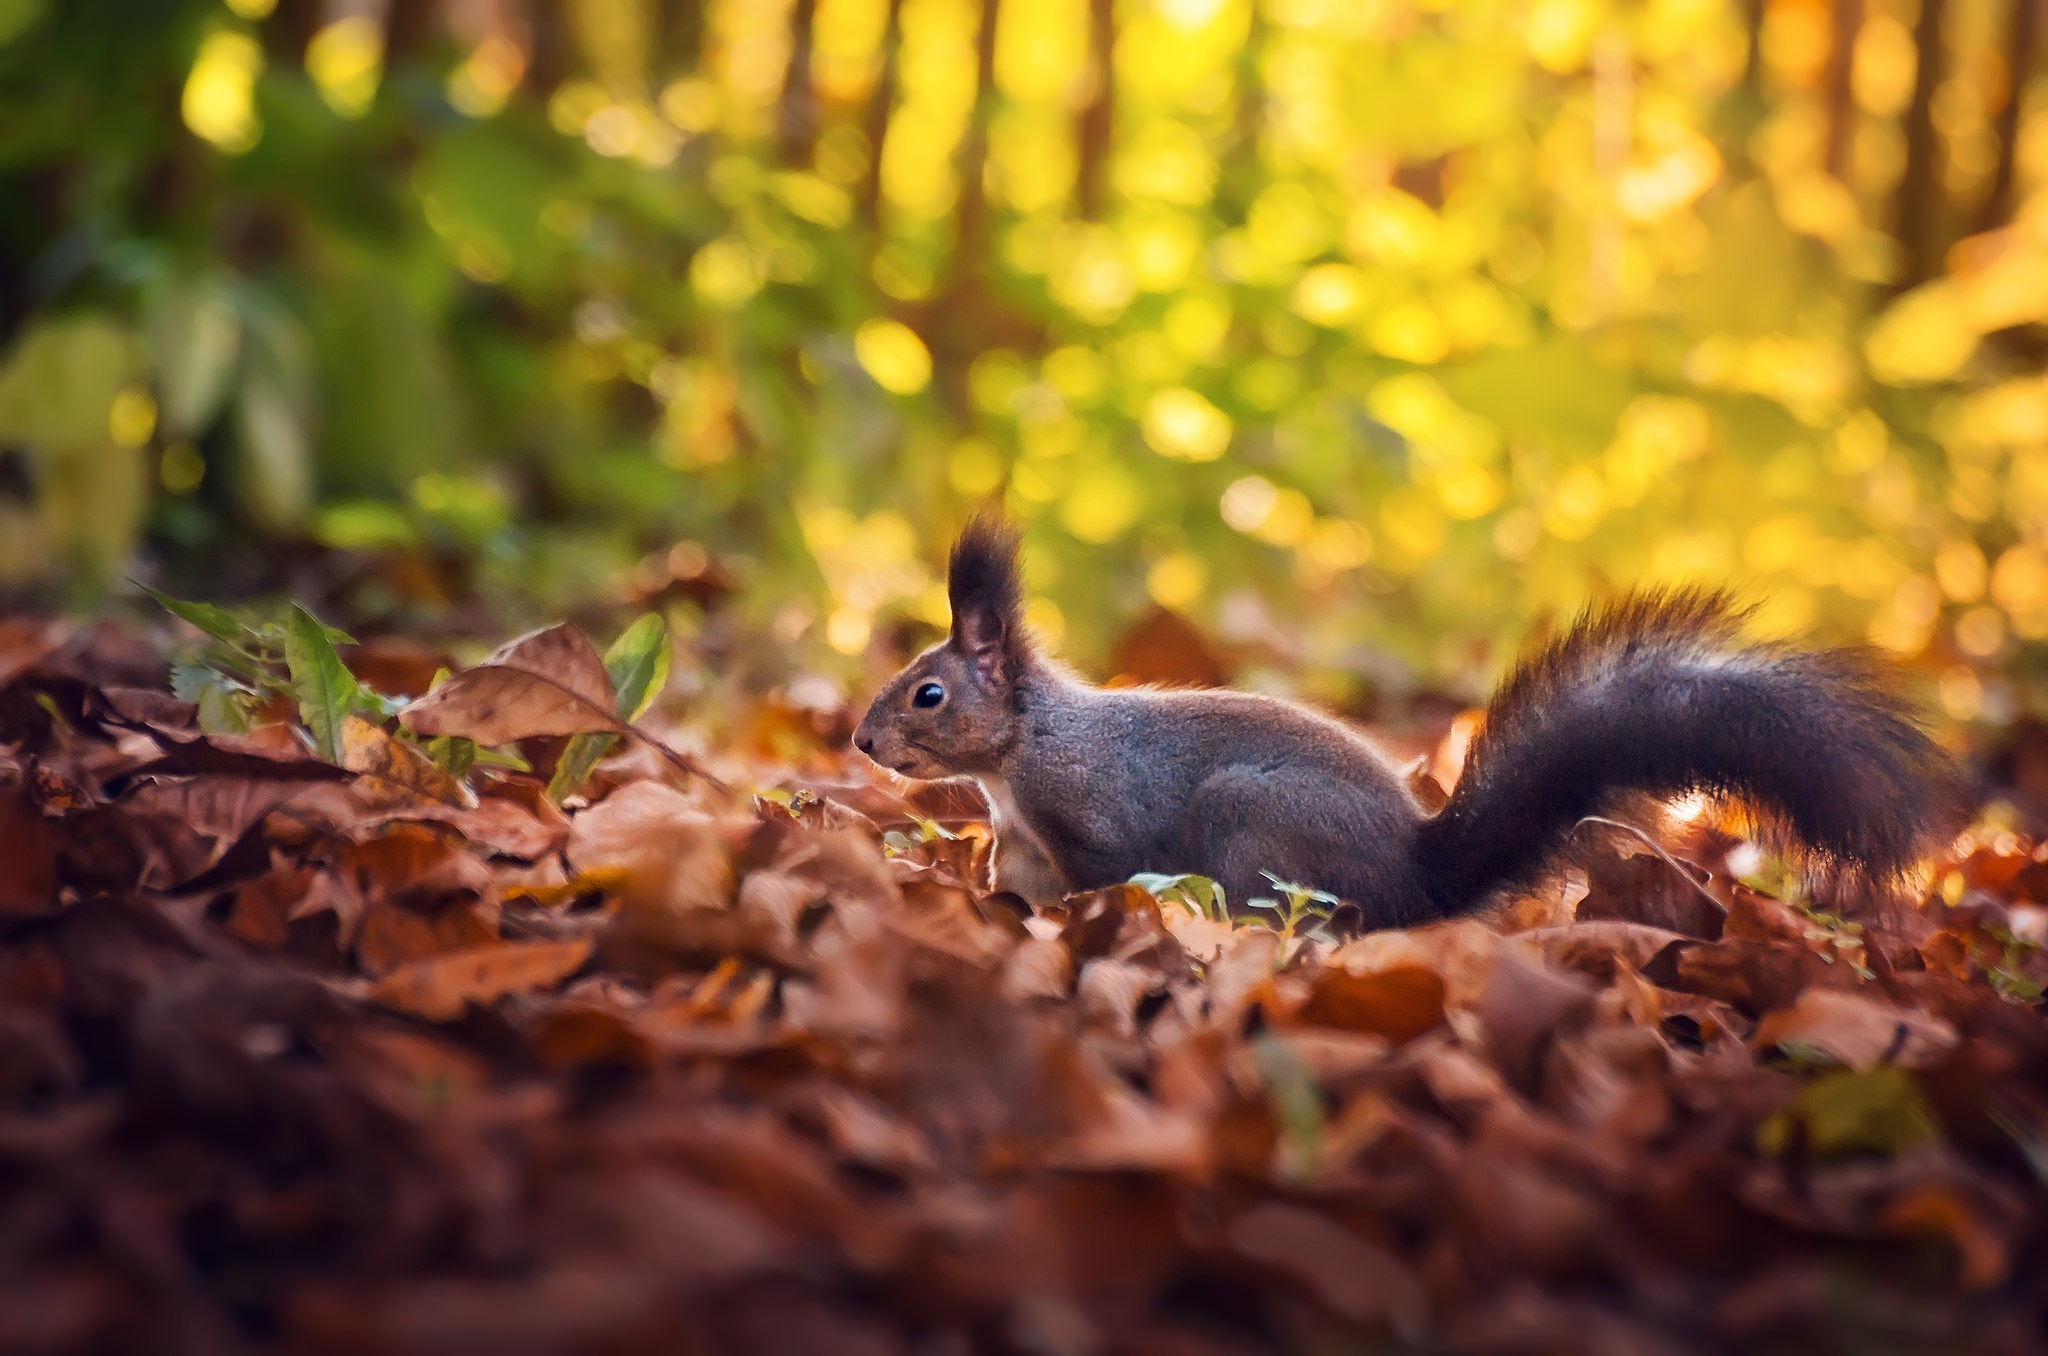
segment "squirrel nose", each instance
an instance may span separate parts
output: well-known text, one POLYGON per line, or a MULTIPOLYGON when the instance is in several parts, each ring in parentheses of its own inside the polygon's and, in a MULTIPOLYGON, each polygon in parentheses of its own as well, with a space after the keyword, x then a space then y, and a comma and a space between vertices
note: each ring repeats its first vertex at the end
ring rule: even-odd
POLYGON ((865 734, 856 734, 854 740, 855 746, 865 755, 872 756, 875 746, 873 737, 865 734))

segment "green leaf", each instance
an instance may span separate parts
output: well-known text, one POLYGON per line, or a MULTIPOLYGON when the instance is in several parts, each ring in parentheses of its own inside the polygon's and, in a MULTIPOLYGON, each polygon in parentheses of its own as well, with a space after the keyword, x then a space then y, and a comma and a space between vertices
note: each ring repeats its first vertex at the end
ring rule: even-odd
POLYGON ((1825 1074, 1803 1086, 1792 1101, 1772 1115, 1758 1130, 1758 1148, 1767 1155, 1783 1154, 1790 1146, 1797 1130, 1803 1128, 1811 1151, 1825 1158, 1865 1152, 1895 1157, 1941 1136, 1940 1124, 1912 1072, 1890 1065, 1867 1071, 1842 1070, 1825 1074))
POLYGON ((640 618, 623 632, 604 655, 604 663, 617 697, 617 713, 622 721, 633 722, 643 715, 666 683, 670 665, 670 649, 666 621, 658 614, 649 614, 640 618))
POLYGON ((1192 873, 1167 874, 1153 873, 1140 873, 1130 878, 1130 882, 1164 902, 1176 903, 1193 915, 1222 923, 1230 922, 1224 889, 1212 879, 1192 873))
MULTIPOLYGON (((645 712, 666 684, 670 665, 670 646, 666 621, 658 614, 646 614, 621 634, 604 655, 604 665, 616 697, 616 711, 621 721, 634 722, 645 712)), ((617 735, 596 732, 576 735, 566 744, 548 788, 549 797, 559 803, 577 790, 604 755, 617 743, 617 735)))
POLYGON ((1323 1092, 1313 1072, 1283 1036, 1269 1034, 1253 1042, 1254 1059, 1283 1139, 1276 1165, 1282 1176, 1295 1181, 1306 1180, 1315 1170, 1324 1122, 1323 1092))
POLYGON ((254 692, 248 686, 206 664, 179 662, 171 667, 171 686, 174 697, 197 704, 200 727, 206 733, 245 733, 249 727, 248 707, 254 692))
POLYGON ((503 768, 524 773, 533 771, 530 765, 515 749, 489 749, 478 746, 473 759, 476 765, 503 768))
POLYGON ((239 644, 253 635, 253 630, 226 610, 214 605, 177 599, 131 579, 140 588, 169 612, 215 638, 231 645, 239 644))
POLYGON ((341 762, 341 726, 358 701, 358 685, 337 654, 327 630, 304 606, 294 603, 284 625, 284 650, 293 692, 299 704, 301 716, 321 756, 335 763, 341 762))
POLYGON ((458 779, 464 777, 477 760, 478 748, 475 741, 459 736, 440 736, 429 740, 426 747, 431 758, 445 770, 458 779))

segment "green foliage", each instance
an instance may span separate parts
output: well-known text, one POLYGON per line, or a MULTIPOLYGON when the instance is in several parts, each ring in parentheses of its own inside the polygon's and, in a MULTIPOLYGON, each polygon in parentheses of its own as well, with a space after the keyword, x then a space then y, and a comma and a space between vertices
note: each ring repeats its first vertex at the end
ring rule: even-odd
POLYGON ((1891 1065, 1866 1071, 1840 1070, 1825 1073, 1804 1084, 1794 1099, 1765 1122, 1758 1133, 1758 1148, 1772 1157, 1789 1151, 1796 1135, 1803 1135, 1808 1148, 1822 1158, 1864 1153, 1897 1156, 1940 1137, 1940 1126, 1913 1073, 1891 1065))
MULTIPOLYGON (((957 840, 960 836, 936 821, 919 818, 913 820, 913 831, 889 830, 883 836, 883 847, 885 854, 893 857, 908 852, 918 845, 932 842, 957 840)), ((790 793, 771 790, 760 794, 782 803, 793 812, 817 800, 814 794, 806 790, 790 793)))
POLYGON ((304 724, 312 736, 318 753, 331 762, 341 762, 341 726, 361 700, 358 684, 337 653, 325 627, 301 605, 293 604, 284 624, 283 652, 293 692, 304 724))
POLYGON ((1328 939, 1329 934, 1322 925, 1327 924, 1341 900, 1329 892, 1281 879, 1269 872, 1261 871, 1262 875, 1282 897, 1278 900, 1261 897, 1247 900, 1248 907, 1274 913, 1273 926, 1286 942, 1291 942, 1304 923, 1312 924, 1306 935, 1328 939))
POLYGON ((1289 1180, 1305 1181, 1315 1173, 1318 1164, 1324 1123, 1323 1091, 1314 1074, 1281 1034, 1266 1034, 1252 1044, 1256 1064, 1281 1135, 1280 1151, 1276 1156, 1276 1169, 1289 1180))
POLYGON ((1177 905, 1196 917, 1227 925, 1233 922, 1223 887, 1212 879, 1191 873, 1171 874, 1142 873, 1132 876, 1129 883, 1145 890, 1161 902, 1177 905))
POLYGON ((230 567, 277 590, 280 547, 335 552, 353 612, 413 619, 473 599, 531 616, 589 603, 683 541, 734 567, 744 609, 842 673, 880 628, 943 621, 942 544, 968 508, 998 490, 1028 523, 1033 622, 1088 664, 1155 603, 1251 646, 1283 633, 1318 696, 1407 689, 1473 663, 1536 617, 1626 581, 1745 579, 1767 599, 1766 628, 1860 633, 1936 666, 1951 714, 1999 716, 2029 704, 2048 617, 2048 403, 2037 382, 2048 250, 2031 230, 1991 230, 2044 202, 2030 71, 1993 59, 2001 21, 1972 0, 1947 48, 1924 54, 1885 6, 1765 43, 1764 5, 1477 1, 1472 4, 1114 6, 1115 52, 1092 52, 1086 5, 868 0, 820 46, 786 31, 831 7, 564 4, 569 22, 530 33, 443 6, 336 65, 318 7, 183 0, 105 8, 0 0, 0 192, 25 207, 0 226, 0 294, 33 299, 0 355, 0 442, 24 492, 0 500, 0 589, 56 588, 83 602, 141 551, 175 588, 230 567), (1914 95, 1920 59, 1941 63, 1942 113, 1914 95), (729 54, 810 52, 802 69, 729 54), (995 83, 976 85, 984 21, 995 83))
POLYGON ((140 588, 165 609, 213 638, 231 646, 238 645, 253 635, 251 629, 227 610, 212 604, 175 599, 156 589, 137 583, 140 588))
POLYGON ((1997 959, 1986 966, 1987 977, 1995 989, 2010 1001, 2031 1005, 2039 1002, 2044 995, 2044 985, 2025 970, 2027 962, 2038 955, 2042 948, 2037 940, 2016 935, 2007 928, 1994 925, 1986 929, 2000 945, 2001 951, 1997 959))
POLYGON ((198 705, 201 727, 209 732, 244 732, 267 694, 281 694, 295 699, 322 755, 338 762, 340 723, 357 710, 383 718, 403 705, 360 685, 335 653, 335 644, 353 643, 350 636, 321 623, 301 605, 292 604, 283 621, 251 621, 216 605, 184 600, 138 585, 167 611, 201 631, 212 642, 172 666, 172 693, 198 705))

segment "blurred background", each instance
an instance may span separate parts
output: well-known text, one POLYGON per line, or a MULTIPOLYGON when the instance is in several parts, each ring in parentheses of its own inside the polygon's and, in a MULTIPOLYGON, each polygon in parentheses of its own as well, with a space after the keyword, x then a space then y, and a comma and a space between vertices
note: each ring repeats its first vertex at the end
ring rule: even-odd
POLYGON ((772 639, 749 654, 765 683, 810 673, 848 684, 944 622, 943 547, 967 511, 996 492, 1028 521, 1033 622, 1094 674, 1249 680, 1379 716, 1433 690, 1476 693, 1527 628, 1600 593, 1650 580, 1734 582, 1762 600, 1764 629, 1870 639, 1916 666, 1953 721, 2003 725, 2048 707, 2048 104, 2040 0, 125 0, 0 0, 0 591, 25 606, 94 611, 142 580, 208 600, 295 595, 346 626, 500 636, 529 621, 659 604, 682 633, 726 625, 772 639))

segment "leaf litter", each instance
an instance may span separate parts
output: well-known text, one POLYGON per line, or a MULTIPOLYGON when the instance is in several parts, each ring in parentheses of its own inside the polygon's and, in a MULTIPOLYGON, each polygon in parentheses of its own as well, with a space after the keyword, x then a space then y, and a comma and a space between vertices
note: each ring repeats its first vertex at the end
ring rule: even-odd
POLYGON ((642 623, 603 656, 571 627, 529 635, 408 704, 371 692, 302 609, 266 640, 217 609, 180 605, 213 642, 278 651, 234 680, 291 700, 243 703, 235 729, 171 694, 172 667, 119 633, 7 624, 0 632, 0 1346, 7 1352, 725 1352, 998 1353, 2042 1351, 2048 1253, 2048 851, 2007 832, 1967 834, 1936 868, 1924 903, 1847 918, 1623 845, 1582 857, 1578 886, 1480 918, 1346 939, 1305 886, 1249 922, 1193 877, 1151 877, 1039 910, 985 888, 988 833, 819 743, 797 769, 740 749, 701 758, 638 724, 666 679, 667 631, 642 623))

